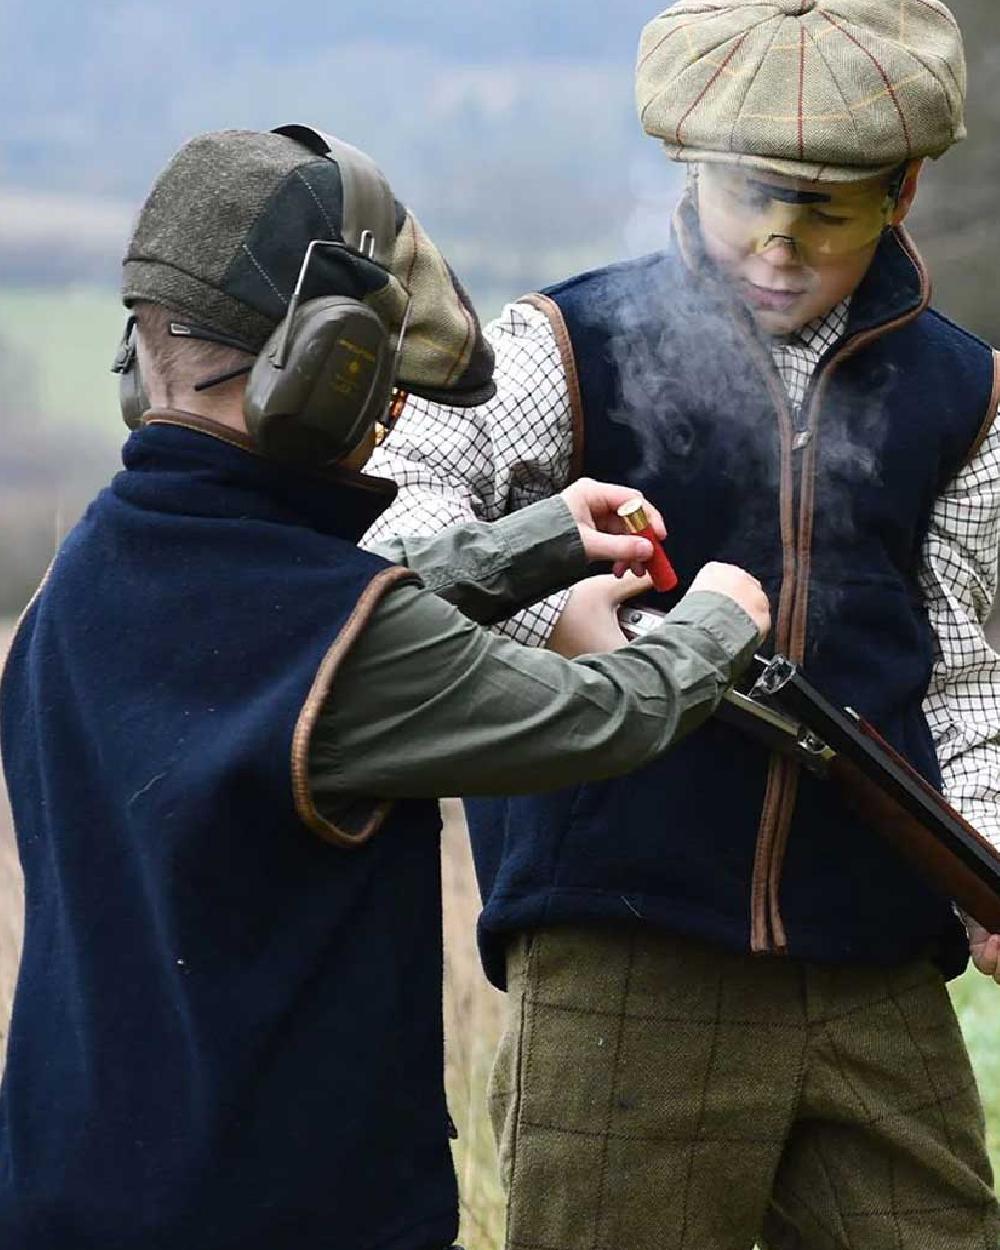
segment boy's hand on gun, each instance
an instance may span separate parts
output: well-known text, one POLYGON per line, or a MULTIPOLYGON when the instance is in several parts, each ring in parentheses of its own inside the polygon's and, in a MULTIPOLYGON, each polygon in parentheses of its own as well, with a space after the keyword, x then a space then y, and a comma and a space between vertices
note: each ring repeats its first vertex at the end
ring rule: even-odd
POLYGON ((759 581, 753 576, 737 566, 718 562, 710 562, 701 569, 690 586, 688 593, 699 591, 710 591, 721 594, 731 599, 747 613, 757 627, 761 641, 765 640, 771 629, 771 621, 769 601, 759 581))
POLYGON ((971 958, 974 965, 979 972, 1000 984, 1000 935, 991 934, 983 927, 969 917, 964 917, 969 937, 971 958))
POLYGON ((621 580, 610 574, 584 579, 574 587, 547 643, 548 648, 569 659, 582 655, 607 652, 620 648, 628 642, 619 625, 618 610, 629 599, 653 589, 652 580, 647 576, 639 577, 629 574, 621 580))

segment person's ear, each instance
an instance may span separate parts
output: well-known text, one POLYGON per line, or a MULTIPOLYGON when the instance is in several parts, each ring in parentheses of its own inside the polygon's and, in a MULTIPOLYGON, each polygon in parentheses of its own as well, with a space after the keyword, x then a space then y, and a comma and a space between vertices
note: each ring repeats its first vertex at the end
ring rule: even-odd
POLYGON ((892 226, 897 227, 904 222, 911 209, 917 192, 919 179, 924 163, 923 159, 910 162, 905 173, 897 204, 891 219, 892 226))

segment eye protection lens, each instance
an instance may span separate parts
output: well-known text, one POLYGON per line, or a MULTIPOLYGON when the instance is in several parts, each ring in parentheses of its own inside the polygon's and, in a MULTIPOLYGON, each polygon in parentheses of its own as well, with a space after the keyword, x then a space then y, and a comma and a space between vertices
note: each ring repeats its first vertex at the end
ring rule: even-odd
POLYGON ((810 189, 817 184, 788 187, 767 181, 766 174, 724 166, 704 166, 698 174, 702 184, 701 211, 709 226, 730 244, 758 255, 780 240, 793 242, 803 263, 810 265, 839 258, 860 250, 875 242, 890 223, 896 202, 886 182, 824 187, 821 191, 810 189))

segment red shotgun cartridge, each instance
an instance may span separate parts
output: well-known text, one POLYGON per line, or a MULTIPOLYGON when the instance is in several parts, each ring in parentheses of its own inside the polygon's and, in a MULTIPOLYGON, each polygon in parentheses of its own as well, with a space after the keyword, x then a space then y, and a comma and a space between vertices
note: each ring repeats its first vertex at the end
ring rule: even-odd
POLYGON ((648 539, 653 547, 653 555, 646 566, 657 591, 664 593, 674 590, 678 584, 678 577, 668 558, 662 545, 649 522, 645 509, 644 501, 640 496, 620 506, 617 513, 630 533, 648 539))

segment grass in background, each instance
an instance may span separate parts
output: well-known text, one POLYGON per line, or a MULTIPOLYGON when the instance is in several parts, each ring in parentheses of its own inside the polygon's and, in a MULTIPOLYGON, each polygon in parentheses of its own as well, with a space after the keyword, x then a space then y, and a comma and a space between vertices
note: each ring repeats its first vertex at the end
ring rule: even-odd
POLYGON ((493 1250, 503 1244, 505 1201, 500 1185, 491 1127, 486 1110, 486 1089, 494 1052, 501 1033, 506 998, 487 983, 481 971, 474 935, 479 899, 461 805, 453 799, 442 804, 445 819, 442 872, 445 919, 445 1019, 448 1103, 459 1134, 453 1152, 460 1190, 462 1225, 459 1242, 472 1250, 493 1250))
POLYGON ((972 969, 952 985, 952 995, 972 1058, 982 1094, 986 1112, 988 1144, 996 1177, 1000 1180, 1000 1043, 1000 988, 972 969))
POLYGON ((15 367, 26 366, 25 398, 33 398, 46 423, 54 427, 67 424, 92 430, 96 438, 117 449, 121 442, 121 426, 115 421, 118 410, 117 379, 109 369, 123 329, 125 314, 115 291, 89 288, 69 289, 10 289, 0 293, 0 346, 14 358, 15 367))

